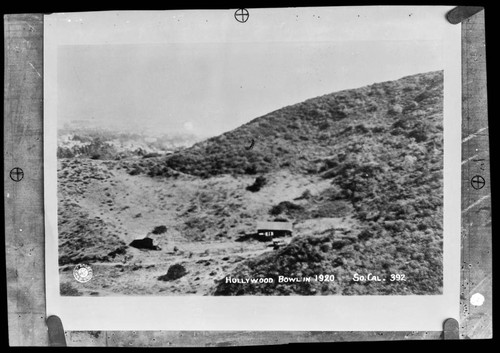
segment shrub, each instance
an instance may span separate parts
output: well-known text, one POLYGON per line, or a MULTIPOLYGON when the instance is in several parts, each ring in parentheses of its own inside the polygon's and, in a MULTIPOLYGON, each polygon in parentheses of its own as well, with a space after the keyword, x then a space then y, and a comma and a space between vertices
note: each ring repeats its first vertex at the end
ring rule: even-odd
POLYGON ((392 130, 391 130, 390 134, 395 136, 397 135, 401 135, 405 133, 402 129, 398 127, 399 128, 396 128, 392 130))
POLYGON ((81 296, 82 294, 78 289, 74 288, 70 282, 65 282, 60 284, 60 295, 63 296, 81 296))
POLYGON ((359 133, 365 133, 369 132, 369 130, 364 124, 360 124, 355 126, 355 131, 359 133))
POLYGON ((267 182, 266 178, 262 176, 258 176, 260 177, 257 177, 252 185, 246 187, 246 190, 253 192, 258 192, 267 182))
POLYGON ((155 234, 162 234, 166 232, 167 231, 167 227, 164 225, 160 225, 162 226, 157 226, 153 229, 152 233, 155 234))
POLYGON ((64 148, 59 146, 57 149, 57 158, 73 158, 75 155, 72 150, 68 148, 64 148))
POLYGON ((402 113, 403 109, 400 104, 396 104, 394 105, 393 105, 389 108, 388 113, 390 115, 397 115, 402 113))
POLYGON ((374 112, 378 110, 378 107, 376 103, 373 102, 369 103, 369 104, 366 109, 367 112, 374 112))
POLYGON ((329 122, 327 121, 322 122, 319 126, 319 129, 322 130, 328 129, 330 126, 329 122))
POLYGON ((407 136, 411 138, 414 138, 416 142, 422 142, 427 140, 428 139, 427 132, 422 128, 416 128, 409 132, 407 136))
POLYGON ((306 200, 311 198, 312 196, 311 191, 308 189, 306 189, 301 195, 298 199, 306 199, 306 200))
POLYGON ((248 174, 252 175, 257 173, 257 168, 255 164, 252 164, 248 166, 245 169, 245 173, 248 174))
POLYGON ((320 161, 324 164, 319 168, 319 171, 317 172, 322 172, 327 171, 338 166, 339 164, 338 158, 336 157, 334 158, 322 160, 320 161))
POLYGON ((286 213, 290 214, 296 212, 301 212, 305 209, 301 206, 288 201, 284 201, 282 202, 281 202, 277 205, 273 206, 269 212, 272 215, 278 215, 282 213, 286 213))
POLYGON ((133 170, 128 171, 128 174, 133 176, 136 175, 140 174, 141 173, 141 169, 137 167, 135 168, 131 169, 133 170))
POLYGON ((369 239, 373 237, 373 232, 368 229, 365 229, 358 234, 358 239, 364 241, 369 239))
POLYGON ((429 91, 424 91, 418 95, 414 98, 415 102, 419 103, 420 102, 432 96, 432 93, 429 91))
POLYGON ((158 280, 167 281, 172 281, 180 278, 187 274, 187 272, 185 268, 180 264, 175 264, 171 266, 170 266, 166 274, 162 276, 158 277, 158 280))
POLYGON ((406 129, 410 126, 411 120, 405 117, 404 117, 395 121, 392 125, 393 128, 397 128, 406 129))
POLYGON ((331 117, 336 120, 339 120, 347 118, 350 112, 349 110, 342 107, 340 107, 340 108, 332 110, 330 113, 331 117))
POLYGON ((409 92, 414 90, 417 89, 417 85, 415 84, 409 84, 403 88, 404 93, 405 92, 409 92))
POLYGON ((375 133, 380 133, 385 132, 385 128, 381 126, 377 126, 373 128, 372 127, 372 131, 375 133))
POLYGON ((404 107, 403 112, 404 113, 415 110, 419 107, 419 104, 417 102, 413 101, 409 103, 404 107))

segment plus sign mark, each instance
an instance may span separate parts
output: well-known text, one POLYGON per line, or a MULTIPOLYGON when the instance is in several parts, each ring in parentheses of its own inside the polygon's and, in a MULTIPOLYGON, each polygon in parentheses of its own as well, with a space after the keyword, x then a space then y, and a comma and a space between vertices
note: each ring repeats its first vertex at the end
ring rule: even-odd
POLYGON ((474 189, 479 189, 483 188, 485 184, 485 180, 482 176, 476 175, 471 180, 471 184, 474 189))
POLYGON ((22 169, 17 167, 14 167, 10 172, 10 177, 13 181, 18 182, 22 180, 24 176, 24 173, 22 169))
POLYGON ((247 21, 249 17, 249 13, 248 10, 241 8, 242 9, 238 9, 235 13, 234 16, 237 21, 243 23, 247 21))

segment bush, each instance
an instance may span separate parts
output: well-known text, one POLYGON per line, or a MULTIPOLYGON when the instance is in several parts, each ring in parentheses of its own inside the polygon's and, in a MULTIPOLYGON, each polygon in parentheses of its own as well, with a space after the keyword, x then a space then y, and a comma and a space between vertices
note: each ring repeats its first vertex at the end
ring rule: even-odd
POLYGON ((390 115, 397 115, 402 113, 403 109, 400 104, 395 104, 389 108, 388 113, 390 115))
POLYGON ((427 91, 425 91, 416 96, 414 100, 418 103, 432 96, 431 92, 427 91))
POLYGON ((372 127, 372 131, 375 133, 380 133, 385 132, 385 128, 381 126, 377 126, 373 128, 372 127))
POLYGON ((347 109, 343 107, 340 107, 340 108, 332 110, 330 113, 332 118, 336 120, 339 120, 347 118, 350 111, 347 109))
POLYGON ((278 215, 282 213, 286 213, 291 214, 295 212, 301 212, 305 209, 301 206, 288 201, 284 201, 282 202, 281 202, 277 205, 273 206, 269 212, 272 215, 278 215))
POLYGON ((180 278, 187 274, 187 272, 185 268, 180 264, 175 264, 171 266, 170 266, 166 274, 162 276, 158 277, 158 280, 167 281, 172 281, 180 278))
POLYGON ((397 120, 392 124, 392 127, 395 128, 407 129, 410 127, 411 121, 409 118, 405 117, 397 120))
POLYGON ((75 155, 73 151, 71 149, 67 148, 63 147, 65 148, 59 146, 57 149, 57 158, 73 158, 75 155))
POLYGON ((132 170, 128 171, 128 174, 132 176, 137 175, 141 173, 141 169, 137 167, 133 168, 132 170))
POLYGON ((319 129, 322 130, 328 129, 330 127, 330 123, 329 125, 328 121, 326 121, 322 122, 319 126, 319 129))
POLYGON ((365 229, 358 234, 358 239, 364 241, 369 239, 373 237, 373 235, 374 235, 372 231, 368 229, 365 229))
POLYGON ((422 142, 427 140, 428 138, 427 134, 424 128, 417 128, 409 132, 407 136, 411 138, 414 138, 416 142, 422 142))
POLYGON ((266 178, 262 176, 260 176, 256 178, 255 182, 251 185, 246 187, 246 190, 253 192, 258 192, 267 182, 266 178))
POLYGON ((164 225, 160 225, 162 226, 158 226, 153 229, 152 233, 155 234, 162 234, 166 232, 167 231, 167 227, 164 225))
POLYGON ((305 199, 307 200, 311 198, 312 196, 312 194, 310 190, 308 189, 306 189, 301 195, 298 199, 305 199))
POLYGON ((359 133, 365 133, 369 132, 369 130, 364 124, 360 124, 355 126, 355 131, 359 133))
POLYGON ((252 165, 248 165, 245 169, 245 173, 248 174, 253 175, 257 173, 257 168, 255 164, 250 164, 252 165))
POLYGON ((403 112, 404 113, 418 109, 419 105, 417 102, 413 101, 409 103, 404 107, 403 112))
POLYGON ((378 108, 377 104, 372 102, 372 103, 369 104, 366 109, 367 112, 374 112, 378 110, 378 108))
POLYGON ((70 282, 65 282, 60 284, 60 295, 63 296, 81 296, 82 294, 78 289, 74 288, 70 282))

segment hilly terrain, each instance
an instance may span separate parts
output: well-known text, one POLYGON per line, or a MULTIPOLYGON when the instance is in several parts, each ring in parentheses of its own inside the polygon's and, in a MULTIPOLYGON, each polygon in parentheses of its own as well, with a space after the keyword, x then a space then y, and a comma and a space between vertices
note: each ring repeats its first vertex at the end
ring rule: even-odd
POLYGON ((108 153, 95 153, 99 157, 59 155, 58 178, 61 290, 64 295, 122 295, 126 294, 203 295, 372 295, 439 294, 442 290, 443 71, 436 71, 325 95, 271 112, 233 130, 168 154, 128 155, 114 153, 101 138, 100 144, 108 153), (293 236, 285 238, 282 245, 273 247, 254 236, 257 221, 291 221, 294 226, 293 236), (70 268, 81 261, 94 267, 95 279, 84 284, 73 281, 70 268), (334 274, 334 281, 279 283, 278 276, 301 278, 334 274), (129 245, 131 240, 152 237, 159 249, 137 249, 129 245), (228 282, 227 278, 273 278, 274 282, 245 284, 228 282), (354 274, 365 275, 370 273, 387 281, 353 281, 354 274), (405 280, 389 280, 395 274, 405 280))

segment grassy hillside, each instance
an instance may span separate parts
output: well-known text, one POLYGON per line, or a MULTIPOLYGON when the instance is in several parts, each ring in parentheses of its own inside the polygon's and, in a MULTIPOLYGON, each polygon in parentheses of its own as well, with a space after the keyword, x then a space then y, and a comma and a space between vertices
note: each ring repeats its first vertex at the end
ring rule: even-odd
MULTIPOLYGON (((94 166, 87 161, 74 159, 75 160, 62 160, 58 175, 58 200, 59 204, 58 215, 59 239, 59 264, 61 265, 102 261, 116 261, 125 257, 127 246, 120 236, 120 230, 111 223, 104 221, 102 217, 89 215, 88 210, 84 209, 77 200, 78 196, 89 197, 87 187, 93 181, 104 183, 111 179, 112 173, 105 169, 94 166)), ((109 207, 113 206, 110 201, 109 207)))
MULTIPOLYGON (((442 72, 433 72, 320 97, 270 114, 246 125, 243 130, 255 129, 269 121, 268 133, 276 135, 275 130, 287 121, 285 111, 290 114, 288 120, 301 127, 291 132, 295 142, 287 145, 288 151, 294 150, 295 159, 287 154, 272 155, 270 164, 260 163, 258 169, 270 170, 278 165, 302 169, 307 173, 316 173, 331 181, 331 187, 316 195, 304 195, 299 204, 293 200, 285 200, 268 211, 273 215, 283 215, 296 221, 320 217, 337 217, 351 211, 364 227, 357 238, 343 241, 333 234, 298 237, 284 249, 242 263, 230 276, 235 277, 273 277, 281 275, 302 277, 316 273, 332 273, 344 278, 344 284, 310 284, 306 283, 290 285, 268 284, 245 286, 220 282, 215 291, 215 295, 278 294, 393 294, 420 294, 439 293, 442 285, 442 169, 443 165, 442 130, 442 72), (385 276, 403 272, 409 280, 403 283, 369 283, 369 292, 364 285, 349 281, 352 274, 370 272, 385 276), (332 113, 336 104, 342 104, 345 115, 332 113), (305 153, 299 156, 295 141, 305 153)), ((189 153, 198 153, 212 144, 208 142, 189 153)), ((240 135, 241 131, 232 131, 229 136, 240 135)), ((208 170, 215 171, 208 163, 208 170)), ((213 158, 222 158, 222 153, 213 158)))
MULTIPOLYGON (((96 145, 101 159, 85 153, 76 157, 60 156, 58 176, 59 230, 60 237, 59 258, 61 266, 83 262, 92 263, 114 279, 104 292, 167 295, 193 293, 209 295, 315 295, 440 294, 442 290, 443 150, 443 72, 439 71, 410 76, 397 80, 329 94, 277 110, 226 133, 168 155, 131 155, 108 157, 102 145, 96 145), (254 238, 257 221, 291 221, 294 225, 294 237, 277 249, 254 238), (337 276, 335 282, 267 283, 246 285, 225 282, 224 278, 303 277, 321 274, 337 276), (151 235, 162 246, 160 251, 140 251, 127 246, 132 239, 143 238, 159 225, 167 227, 167 233, 151 235), (392 274, 405 274, 405 282, 352 282, 353 273, 364 275, 370 273, 388 278, 392 274), (187 269, 186 275, 173 281, 159 281, 156 277, 165 275, 170 265, 178 262, 187 269), (256 144, 251 150, 245 149, 253 138, 256 144), (120 267, 122 262, 130 267, 130 271, 120 267)), ((92 285, 97 293, 104 291, 95 280, 92 285)), ((74 282, 65 271, 68 281, 74 282)))
POLYGON ((180 172, 205 177, 222 174, 254 174, 267 172, 279 168, 290 168, 315 173, 325 167, 323 158, 342 154, 357 154, 365 151, 367 143, 372 145, 374 155, 387 148, 399 148, 399 144, 432 142, 441 125, 443 75, 440 71, 406 77, 399 80, 374 84, 366 87, 338 92, 311 99, 304 102, 280 109, 258 118, 232 131, 196 144, 192 147, 166 158, 165 165, 180 172), (256 139, 255 147, 249 150, 244 147, 250 144, 251 139, 256 139))

